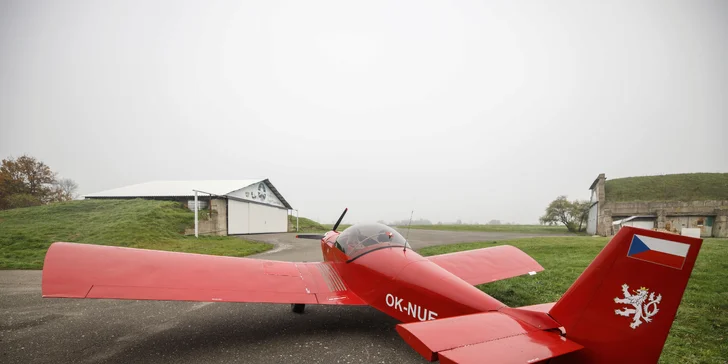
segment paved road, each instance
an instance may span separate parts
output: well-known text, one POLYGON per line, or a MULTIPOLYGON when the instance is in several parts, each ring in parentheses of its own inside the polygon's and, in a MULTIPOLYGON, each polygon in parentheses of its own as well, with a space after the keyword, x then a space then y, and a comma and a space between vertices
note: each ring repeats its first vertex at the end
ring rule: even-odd
MULTIPOLYGON (((320 240, 296 239, 294 234, 286 233, 270 234, 248 235, 243 238, 262 241, 274 244, 278 247, 270 251, 257 255, 264 259, 287 261, 321 261, 320 240)), ((418 249, 429 246, 466 242, 489 241, 496 241, 519 238, 545 236, 541 234, 535 234, 492 232, 460 232, 432 230, 412 229, 408 235, 408 240, 414 249, 418 249)), ((397 230, 403 235, 407 234, 406 228, 397 230)))
MULTIPOLYGON (((246 362, 287 363, 426 363, 395 332, 396 321, 370 307, 307 306, 305 315, 292 314, 288 305, 262 304, 50 299, 40 299, 41 271, 0 271, 0 363, 156 363, 163 362, 186 363, 223 363, 246 362)), ((321 255, 317 241, 292 238, 293 234, 267 234, 247 237, 281 244, 278 249, 257 256, 264 259, 303 261, 321 261, 321 255)), ((454 232, 411 230, 410 240, 414 248, 437 244, 484 240, 501 240, 529 235, 517 234, 454 232)))

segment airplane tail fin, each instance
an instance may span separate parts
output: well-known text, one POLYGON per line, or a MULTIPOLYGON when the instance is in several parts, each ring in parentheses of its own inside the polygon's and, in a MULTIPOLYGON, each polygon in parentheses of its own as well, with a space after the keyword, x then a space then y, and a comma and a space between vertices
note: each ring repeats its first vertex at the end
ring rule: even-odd
POLYGON ((626 362, 657 362, 670 329, 702 244, 703 240, 674 234, 630 227, 622 227, 614 237, 549 312, 550 316, 564 327, 568 339, 583 345, 583 349, 555 359, 554 361, 601 363, 626 362))

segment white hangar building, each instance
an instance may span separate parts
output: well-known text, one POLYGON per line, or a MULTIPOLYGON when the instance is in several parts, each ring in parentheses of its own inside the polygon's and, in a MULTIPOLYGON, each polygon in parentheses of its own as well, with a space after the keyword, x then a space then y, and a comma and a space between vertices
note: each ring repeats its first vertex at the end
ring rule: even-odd
POLYGON ((268 179, 255 179, 251 180, 210 180, 188 181, 154 181, 127 186, 85 195, 85 199, 135 199, 133 198, 179 201, 194 211, 194 201, 195 191, 198 191, 198 208, 211 210, 209 219, 201 219, 199 223, 200 234, 211 235, 232 235, 282 232, 288 232, 288 211, 292 209, 290 205, 268 179))

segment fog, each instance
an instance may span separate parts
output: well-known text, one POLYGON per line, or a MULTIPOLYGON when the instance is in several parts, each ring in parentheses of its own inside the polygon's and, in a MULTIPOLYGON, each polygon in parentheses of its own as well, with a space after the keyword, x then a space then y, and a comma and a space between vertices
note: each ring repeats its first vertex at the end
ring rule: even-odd
POLYGON ((439 221, 536 223, 548 203, 559 195, 589 199, 588 187, 600 172, 609 178, 673 173, 728 172, 728 1, 456 1, 303 1, 0 1, 0 158, 29 154, 47 163, 55 172, 79 182, 81 195, 152 180, 268 178, 301 215, 330 223, 348 206, 347 222, 374 222, 418 218, 439 221))

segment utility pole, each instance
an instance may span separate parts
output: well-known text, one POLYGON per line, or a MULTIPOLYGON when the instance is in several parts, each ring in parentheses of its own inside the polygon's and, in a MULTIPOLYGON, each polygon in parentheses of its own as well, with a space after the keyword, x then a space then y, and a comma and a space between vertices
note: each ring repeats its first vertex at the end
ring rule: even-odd
POLYGON ((194 211, 195 233, 195 237, 198 238, 198 191, 195 190, 194 201, 194 211))

